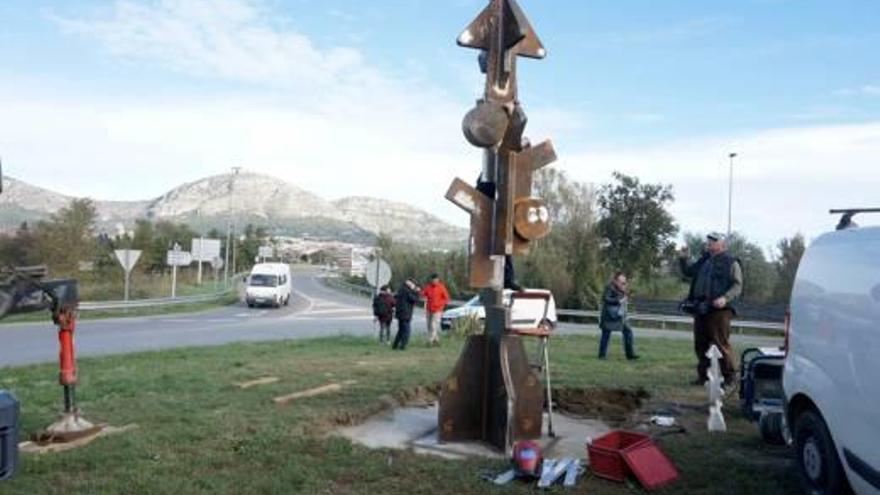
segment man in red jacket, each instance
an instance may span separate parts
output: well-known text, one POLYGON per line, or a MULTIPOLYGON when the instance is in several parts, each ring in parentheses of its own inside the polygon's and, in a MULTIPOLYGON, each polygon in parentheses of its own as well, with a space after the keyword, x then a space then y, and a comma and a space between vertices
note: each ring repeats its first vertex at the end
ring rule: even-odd
POLYGON ((435 346, 439 345, 439 332, 441 316, 444 309, 450 298, 446 287, 440 280, 438 275, 435 273, 430 276, 430 282, 422 289, 421 294, 426 300, 426 310, 427 328, 429 336, 429 345, 435 346))

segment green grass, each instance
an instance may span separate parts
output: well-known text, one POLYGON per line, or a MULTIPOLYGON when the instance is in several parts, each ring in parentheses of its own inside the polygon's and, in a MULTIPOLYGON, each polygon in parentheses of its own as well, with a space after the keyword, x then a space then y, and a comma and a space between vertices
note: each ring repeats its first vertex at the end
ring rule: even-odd
MULTIPOLYGON (((445 377, 457 357, 462 341, 446 341, 441 349, 424 347, 418 335, 409 350, 401 354, 378 346, 372 339, 344 337, 179 350, 80 360, 79 404, 90 419, 119 426, 135 423, 140 428, 123 434, 102 438, 79 450, 41 456, 24 455, 22 470, 13 481, 0 484, 0 494, 82 493, 171 494, 332 493, 395 494, 532 493, 528 485, 514 484, 499 490, 478 479, 481 472, 505 470, 505 462, 480 459, 452 461, 420 456, 406 451, 370 450, 326 433, 338 424, 358 421, 381 409, 384 398, 420 386, 431 386, 445 377), (281 408, 273 403, 271 397, 345 379, 358 382, 340 393, 302 399, 281 408), (269 375, 282 378, 278 383, 241 391, 231 383, 269 375)), ((705 415, 696 416, 688 434, 665 437, 661 444, 683 473, 680 482, 660 493, 747 493, 754 495, 796 491, 786 449, 762 445, 755 427, 739 418, 732 403, 727 406, 729 434, 712 436, 704 432, 705 415)), ((552 351, 556 387, 645 388, 657 399, 683 400, 698 404, 705 400, 701 389, 686 385, 693 372, 693 354, 689 343, 663 339, 638 341, 642 360, 632 363, 622 359, 617 339, 608 362, 594 359, 598 341, 588 336, 555 338, 552 351)), ((61 400, 56 368, 52 364, 2 370, 0 387, 14 391, 22 402, 22 427, 27 435, 54 421, 61 400)), ((635 489, 588 476, 575 490, 552 489, 550 493, 634 493, 635 489)))

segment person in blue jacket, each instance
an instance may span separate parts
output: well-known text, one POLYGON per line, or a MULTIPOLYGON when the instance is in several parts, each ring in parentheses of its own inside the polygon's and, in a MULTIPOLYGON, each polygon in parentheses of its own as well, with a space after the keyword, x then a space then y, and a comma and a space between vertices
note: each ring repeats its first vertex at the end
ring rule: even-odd
POLYGON ((621 331, 623 335, 624 350, 627 360, 634 360, 639 358, 634 349, 634 343, 633 332, 627 321, 628 291, 628 283, 626 275, 618 270, 604 290, 602 301, 602 306, 599 325, 601 330, 601 335, 598 358, 605 360, 611 333, 615 331, 621 331))

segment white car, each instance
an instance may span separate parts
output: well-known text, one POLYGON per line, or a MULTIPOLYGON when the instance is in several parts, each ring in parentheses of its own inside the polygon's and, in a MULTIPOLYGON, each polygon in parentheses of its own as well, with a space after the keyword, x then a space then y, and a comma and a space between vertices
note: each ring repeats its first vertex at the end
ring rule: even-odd
POLYGON ((292 293, 291 273, 289 265, 282 263, 260 263, 255 265, 247 279, 247 285, 245 291, 245 303, 252 308, 258 305, 268 305, 276 307, 289 304, 292 293))
POLYGON ((848 228, 819 236, 807 250, 799 266, 793 290, 786 328, 787 351, 783 374, 786 418, 795 450, 796 461, 806 493, 827 494, 847 493, 847 484, 857 495, 880 494, 880 227, 848 228))
MULTIPOLYGON (((518 329, 533 329, 541 327, 555 328, 557 322, 556 305, 552 293, 544 289, 526 289, 526 292, 549 295, 549 304, 544 298, 538 298, 521 299, 513 297, 513 291, 505 289, 503 295, 505 304, 511 307, 511 327, 518 329)), ((441 317, 441 328, 448 331, 457 319, 472 317, 481 321, 485 319, 485 309, 477 295, 462 306, 444 311, 441 317)))

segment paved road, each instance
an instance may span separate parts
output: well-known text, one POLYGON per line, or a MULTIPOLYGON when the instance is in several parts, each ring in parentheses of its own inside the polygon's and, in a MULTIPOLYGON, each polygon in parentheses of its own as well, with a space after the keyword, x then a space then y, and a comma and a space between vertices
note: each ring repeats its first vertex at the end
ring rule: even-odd
MULTIPOLYGON (((240 304, 200 313, 110 319, 79 322, 76 337, 78 356, 91 356, 183 347, 219 345, 234 342, 314 338, 344 334, 362 336, 375 334, 369 300, 339 292, 325 286, 313 272, 295 272, 293 279, 295 294, 290 306, 280 309, 250 309, 240 304)), ((57 360, 57 339, 54 327, 48 322, 41 323, 0 324, 0 368, 57 360)), ((653 337, 690 339, 689 332, 638 329, 638 338, 653 337)), ((597 333, 595 326, 562 323, 559 333, 597 333)), ((733 339, 756 345, 776 345, 781 339, 737 336, 733 339)), ((413 330, 416 343, 425 330, 424 318, 416 313, 413 330)))

